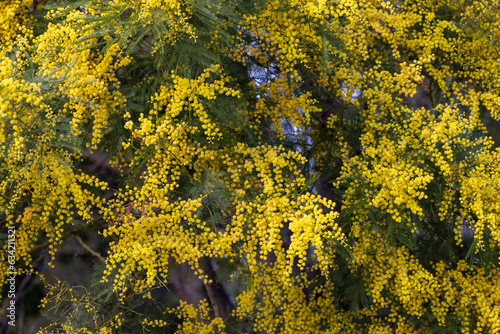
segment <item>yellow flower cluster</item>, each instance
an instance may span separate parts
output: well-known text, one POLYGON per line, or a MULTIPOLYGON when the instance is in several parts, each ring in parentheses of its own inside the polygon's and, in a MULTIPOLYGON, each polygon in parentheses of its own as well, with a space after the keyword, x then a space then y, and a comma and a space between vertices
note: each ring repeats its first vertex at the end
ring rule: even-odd
POLYGON ((280 271, 272 264, 261 263, 257 268, 248 288, 237 297, 238 307, 233 314, 241 319, 251 316, 254 320, 253 325, 253 331, 269 333, 326 333, 355 333, 355 325, 350 313, 339 309, 334 305, 333 286, 329 281, 325 285, 309 286, 315 283, 313 279, 308 279, 307 273, 286 279, 287 284, 285 284, 280 271), (310 290, 306 296, 306 290, 310 290))
POLYGON ((258 122, 261 117, 270 119, 273 123, 273 129, 279 138, 284 138, 284 134, 282 128, 282 121, 287 120, 300 130, 304 130, 309 123, 310 125, 311 115, 321 110, 313 105, 317 102, 310 98, 311 93, 307 92, 302 94, 296 92, 298 85, 289 81, 284 75, 259 86, 256 92, 261 98, 258 99, 255 107, 254 116, 258 122))
MULTIPOLYGON (((132 59, 123 55, 117 44, 113 44, 103 53, 98 53, 77 43, 79 39, 91 34, 92 30, 88 31, 88 27, 80 22, 84 14, 76 11, 69 15, 64 22, 54 24, 50 23, 46 32, 38 37, 35 42, 36 48, 33 61, 40 66, 39 71, 41 76, 46 76, 53 80, 59 81, 57 95, 68 100, 61 112, 61 116, 71 115, 74 135, 80 135, 82 126, 88 123, 90 118, 92 122, 92 135, 91 146, 95 149, 106 131, 111 126, 108 122, 110 115, 124 109, 126 100, 116 88, 120 86, 115 74, 117 69, 127 65, 132 59), (86 31, 86 34, 81 34, 80 31, 86 31)), ((89 45, 96 41, 91 40, 89 45)))
POLYGON ((241 198, 236 198, 236 211, 233 217, 233 222, 228 228, 229 234, 246 230, 242 237, 245 242, 243 247, 249 266, 257 265, 261 259, 265 259, 269 256, 277 256, 276 267, 281 268, 283 277, 288 276, 292 271, 294 264, 302 268, 307 258, 310 242, 314 248, 320 268, 325 271, 332 264, 331 257, 335 255, 330 253, 324 247, 325 240, 342 243, 343 237, 340 230, 333 220, 337 217, 333 202, 311 194, 294 195, 295 191, 303 187, 305 182, 298 169, 293 167, 291 162, 304 159, 297 153, 285 152, 281 146, 276 150, 270 147, 264 146, 253 148, 238 145, 235 150, 244 161, 243 165, 236 165, 229 159, 227 170, 231 176, 231 180, 228 184, 228 189, 240 194, 241 198), (286 223, 292 232, 289 248, 285 252, 282 246, 283 242, 280 233, 286 223), (255 191, 263 192, 254 200, 245 200, 255 191))
MULTIPOLYGON (((304 267, 310 247, 314 247, 319 268, 326 272, 330 266, 335 253, 325 246, 325 242, 343 243, 343 236, 335 221, 337 214, 334 210, 334 202, 309 194, 297 194, 298 190, 304 187, 305 181, 296 165, 305 159, 297 153, 285 151, 283 147, 274 148, 269 146, 250 147, 241 143, 232 148, 224 148, 209 157, 202 156, 199 163, 192 154, 190 165, 198 166, 202 163, 197 176, 208 173, 205 161, 218 160, 216 167, 226 171, 227 176, 221 175, 219 182, 225 185, 231 196, 232 212, 230 221, 222 230, 206 222, 202 216, 204 199, 210 192, 199 198, 184 200, 172 198, 172 183, 156 177, 162 175, 157 163, 146 171, 144 188, 124 190, 119 200, 107 210, 108 219, 118 220, 103 233, 118 239, 111 244, 111 254, 108 258, 106 276, 114 276, 114 285, 117 290, 123 290, 127 281, 134 273, 144 272, 144 279, 139 279, 134 287, 135 291, 146 291, 167 279, 169 263, 187 263, 200 278, 208 282, 199 261, 205 257, 230 258, 245 256, 248 265, 252 268, 269 256, 277 256, 276 267, 281 270, 283 278, 290 275, 294 266, 304 267), (284 250, 281 231, 286 223, 290 227, 291 237, 288 249, 284 250), (134 216, 124 203, 129 201, 137 208, 141 207, 141 217, 134 216)), ((167 170, 169 164, 173 165, 172 170, 182 165, 174 160, 163 160, 162 170, 167 170)), ((179 178, 184 169, 177 169, 180 173, 173 176, 179 178)), ((186 155, 187 148, 178 153, 186 155)))
POLYGON ((191 80, 172 75, 173 86, 163 85, 151 99, 153 107, 148 116, 142 114, 139 118, 139 124, 135 126, 133 121, 129 120, 130 114, 125 114, 125 128, 132 131, 132 138, 124 143, 125 149, 137 142, 141 145, 138 152, 129 164, 130 168, 141 173, 144 181, 140 191, 135 193, 137 202, 148 201, 153 206, 161 206, 165 204, 162 198, 169 197, 172 191, 176 189, 182 176, 186 176, 187 169, 194 169, 193 177, 195 178, 206 170, 207 166, 217 169, 220 159, 215 159, 220 155, 217 151, 209 149, 205 144, 216 147, 223 134, 228 132, 228 124, 209 111, 216 98, 239 97, 239 90, 226 87, 231 80, 223 75, 219 79, 211 77, 218 68, 214 67, 205 71, 197 79, 191 80), (145 170, 141 169, 147 158, 148 162, 145 170), (202 138, 201 142, 193 139, 195 137, 202 138))
POLYGON ((4 172, 0 187, 0 211, 11 224, 18 224, 16 231, 16 256, 29 267, 31 260, 31 249, 36 243, 40 234, 49 240, 49 253, 53 260, 56 246, 63 241, 63 225, 72 224, 76 214, 82 220, 87 222, 91 220, 91 205, 98 205, 102 203, 89 190, 85 189, 84 184, 98 188, 106 187, 105 183, 84 174, 73 168, 71 162, 81 154, 73 150, 80 142, 68 131, 64 131, 64 118, 54 112, 49 104, 50 96, 43 96, 40 84, 17 78, 23 74, 23 62, 14 62, 3 53, 0 57, 0 115, 2 122, 0 129, 0 159, 4 172), (22 202, 30 202, 29 206, 23 206, 22 202))
POLYGON ((156 320, 150 320, 146 318, 143 322, 142 325, 146 327, 154 327, 152 328, 159 327, 164 327, 168 326, 168 323, 166 321, 162 320, 154 319, 156 320))
MULTIPOLYGON (((230 148, 214 140, 217 133, 228 133, 227 124, 209 116, 203 103, 226 96, 239 97, 239 91, 226 87, 230 78, 212 79, 215 69, 208 69, 194 81, 172 75, 172 85, 164 84, 151 99, 153 108, 148 116, 141 115, 138 125, 128 120, 124 126, 132 132, 133 139, 124 145, 141 145, 129 167, 140 168, 146 154, 148 166, 140 170, 144 181, 140 189, 127 188, 117 195, 118 200, 105 210, 107 219, 115 222, 103 233, 114 237, 105 275, 114 279, 114 287, 123 294, 130 279, 134 281, 134 292, 146 292, 168 279, 168 270, 172 263, 187 263, 202 280, 210 283, 200 264, 203 258, 244 258, 249 268, 257 268, 260 263, 268 258, 276 258, 275 266, 283 280, 291 274, 295 266, 303 267, 310 257, 311 245, 315 250, 317 267, 326 272, 331 266, 335 252, 325 246, 326 240, 343 243, 343 236, 335 221, 334 203, 310 194, 300 194, 296 192, 306 186, 298 166, 307 162, 300 154, 286 151, 283 147, 264 145, 253 147, 239 142, 230 148), (210 189, 199 197, 185 200, 174 195, 181 178, 189 177, 195 182, 203 182, 209 173, 219 173, 215 180, 226 188, 231 207, 230 212, 220 212, 228 218, 223 228, 217 228, 203 218, 205 197, 210 196, 210 189), (286 252, 281 232, 285 225, 289 226, 291 237, 286 252), (200 137, 210 143, 210 147, 203 145, 195 138, 200 137), (131 206, 140 210, 140 216, 132 215, 131 206)), ((302 106, 307 97, 297 99, 302 106)), ((182 330, 190 329, 189 321, 182 330)))
POLYGON ((193 113, 198 119, 207 139, 211 142, 217 138, 221 139, 222 135, 220 128, 222 120, 213 119, 214 117, 208 114, 202 102, 204 100, 215 100, 218 95, 225 95, 239 98, 240 94, 238 90, 233 89, 225 86, 230 82, 230 78, 222 75, 220 79, 211 79, 213 73, 220 71, 220 66, 216 65, 207 69, 195 80, 191 80, 172 74, 173 88, 169 88, 162 86, 159 91, 153 98, 154 107, 153 114, 165 113, 165 118, 164 122, 172 122, 177 116, 183 112, 193 113))
POLYGON ((478 117, 480 105, 486 107, 498 120, 498 109, 500 73, 500 62, 495 41, 500 33, 498 21, 498 5, 493 1, 472 1, 466 5, 455 1, 449 2, 431 2, 423 0, 408 2, 402 4, 398 1, 370 1, 361 3, 357 1, 345 0, 334 11, 341 21, 345 34, 340 34, 347 52, 340 56, 347 61, 329 65, 336 70, 330 78, 324 78, 324 85, 337 90, 337 95, 349 101, 351 94, 345 94, 341 88, 364 89, 363 95, 372 106, 398 104, 388 94, 395 94, 401 96, 413 96, 416 92, 417 84, 424 84, 422 73, 426 73, 432 82, 424 85, 430 91, 440 91, 440 95, 429 94, 434 107, 443 99, 450 99, 452 103, 464 104, 478 117), (439 10, 450 10, 450 17, 438 17, 435 13, 439 10), (343 80, 344 88, 334 83, 343 80))
MULTIPOLYGON (((469 215, 463 219, 466 219, 472 215, 477 218, 471 220, 474 228, 474 237, 478 242, 479 248, 475 249, 477 253, 482 247, 490 247, 496 250, 500 245, 500 154, 500 150, 498 149, 493 152, 480 152, 477 157, 476 166, 469 172, 461 185, 461 195, 460 200, 462 205, 469 215), (484 243, 485 234, 489 235, 492 243, 484 243)), ((461 231, 462 226, 458 225, 456 230, 461 231)))
MULTIPOLYGON (((196 213, 200 208, 202 199, 174 202, 170 204, 166 198, 162 203, 162 213, 154 215, 150 217, 146 216, 136 219, 130 214, 123 216, 123 221, 118 225, 114 225, 104 232, 104 236, 114 234, 119 240, 111 243, 112 252, 107 261, 107 267, 106 276, 110 276, 117 267, 118 273, 114 278, 114 289, 123 290, 130 275, 143 270, 146 274, 145 279, 136 284, 135 291, 139 293, 153 287, 160 282, 167 279, 167 271, 170 263, 174 260, 178 263, 187 263, 194 269, 196 274, 206 279, 199 266, 199 261, 203 256, 212 255, 218 236, 214 233, 208 233, 212 230, 197 217, 196 213)), ((222 256, 229 250, 221 248, 220 252, 222 256)))
POLYGON ((29 25, 32 19, 26 1, 16 0, 9 1, 5 0, 0 2, 0 13, 3 13, 0 17, 0 41, 3 51, 5 51, 4 46, 12 52, 12 48, 17 43, 16 41, 19 37, 29 39, 33 38, 33 32, 29 25))
MULTIPOLYGON (((397 122, 371 121, 367 127, 369 131, 361 136, 361 142, 364 150, 362 155, 351 159, 343 168, 342 177, 348 178, 351 182, 346 192, 345 205, 361 205, 355 211, 352 228, 352 236, 356 238, 366 237, 365 243, 371 242, 373 229, 368 214, 375 212, 383 214, 386 218, 377 220, 380 230, 375 233, 382 233, 393 226, 406 226, 414 233, 418 227, 414 224, 424 218, 423 207, 427 205, 430 184, 442 184, 444 191, 441 198, 435 203, 438 209, 436 213, 443 222, 447 221, 458 212, 462 218, 457 220, 455 232, 459 244, 462 240, 461 232, 463 219, 471 222, 471 214, 479 218, 472 220, 476 231, 475 237, 481 246, 484 231, 496 231, 498 224, 498 202, 496 196, 498 188, 498 152, 489 153, 493 142, 487 138, 474 139, 471 134, 478 129, 474 117, 464 118, 454 107, 440 108, 438 116, 433 112, 423 109, 413 111, 409 110, 404 113, 402 125, 397 122), (474 169, 468 169, 462 159, 466 158, 470 164, 478 164, 474 169), (452 199, 460 189, 461 206, 452 199), (464 152, 471 152, 463 157, 464 152), (392 137, 396 131, 398 136, 392 137)), ((498 244, 497 233, 493 232, 492 237, 498 244)), ((359 259, 363 258, 364 251, 360 251, 359 259)))
POLYGON ((498 319, 498 304, 500 300, 500 288, 498 284, 500 277, 500 272, 497 267, 487 274, 482 268, 470 268, 464 261, 460 261, 454 266, 440 262, 434 265, 431 271, 424 269, 417 259, 410 255, 408 249, 403 247, 398 249, 394 257, 381 257, 371 259, 366 265, 368 269, 366 279, 368 286, 367 292, 373 300, 372 306, 368 309, 360 311, 362 317, 371 318, 370 332, 385 333, 384 327, 393 327, 397 332, 414 333, 421 333, 420 329, 409 321, 410 318, 418 319, 419 325, 428 328, 434 326, 433 321, 437 320, 438 325, 445 325, 453 318, 460 322, 463 331, 469 331, 476 327, 479 332, 500 333, 500 319, 498 319), (385 317, 378 317, 383 310, 387 310, 385 317), (436 318, 429 317, 429 313, 436 318))
POLYGON ((179 326, 177 333, 188 334, 208 334, 223 333, 226 326, 222 318, 220 317, 211 317, 209 314, 209 306, 207 300, 202 300, 195 310, 194 306, 182 301, 181 300, 180 305, 176 310, 176 312, 180 318, 184 320, 179 326))
MULTIPOLYGON (((336 24, 329 20, 334 14, 332 10, 333 1, 321 1, 291 0, 283 1, 273 0, 266 3, 258 15, 244 15, 245 19, 241 27, 257 39, 259 43, 248 43, 241 41, 232 57, 243 62, 246 55, 254 57, 265 66, 275 62, 279 67, 282 74, 292 80, 299 80, 299 75, 296 68, 299 63, 311 68, 322 69, 320 57, 306 53, 303 45, 312 45, 316 48, 324 43, 321 33, 322 27, 325 23, 336 24)), ((331 50, 332 46, 325 42, 325 50, 331 50)))

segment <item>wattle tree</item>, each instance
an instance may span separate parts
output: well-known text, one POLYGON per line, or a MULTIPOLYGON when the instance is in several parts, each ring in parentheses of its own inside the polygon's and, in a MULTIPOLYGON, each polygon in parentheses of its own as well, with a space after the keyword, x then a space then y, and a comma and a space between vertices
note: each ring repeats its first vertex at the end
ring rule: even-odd
POLYGON ((500 4, 492 0, 367 0, 221 0, 101 0, 59 1, 5 0, 0 3, 0 223, 2 254, 0 276, 3 292, 0 314, 6 315, 0 330, 18 331, 28 296, 27 281, 44 283, 43 296, 35 313, 43 313, 51 324, 40 322, 39 333, 500 333, 500 152, 498 139, 500 115, 500 4), (80 284, 69 283, 64 274, 79 268, 62 266, 61 255, 74 252, 70 242, 80 246, 94 272, 80 284))

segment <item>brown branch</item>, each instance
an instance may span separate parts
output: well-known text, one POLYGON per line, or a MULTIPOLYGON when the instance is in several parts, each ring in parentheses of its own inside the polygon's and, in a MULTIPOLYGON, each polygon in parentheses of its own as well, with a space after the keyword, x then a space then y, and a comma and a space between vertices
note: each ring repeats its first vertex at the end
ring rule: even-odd
POLYGON ((86 244, 84 242, 80 237, 79 235, 75 235, 75 237, 77 240, 82 246, 82 247, 100 260, 104 262, 105 260, 100 254, 96 252, 90 247, 86 244))

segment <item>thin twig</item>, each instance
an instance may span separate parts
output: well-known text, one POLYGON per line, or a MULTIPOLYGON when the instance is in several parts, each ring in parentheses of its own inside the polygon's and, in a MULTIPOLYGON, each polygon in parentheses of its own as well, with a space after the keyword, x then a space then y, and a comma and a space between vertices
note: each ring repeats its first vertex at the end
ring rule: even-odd
POLYGON ((89 252, 94 256, 98 258, 100 260, 104 262, 105 261, 103 257, 98 253, 96 252, 90 247, 86 244, 84 242, 80 237, 79 235, 75 235, 75 237, 79 243, 83 246, 83 248, 89 252))

